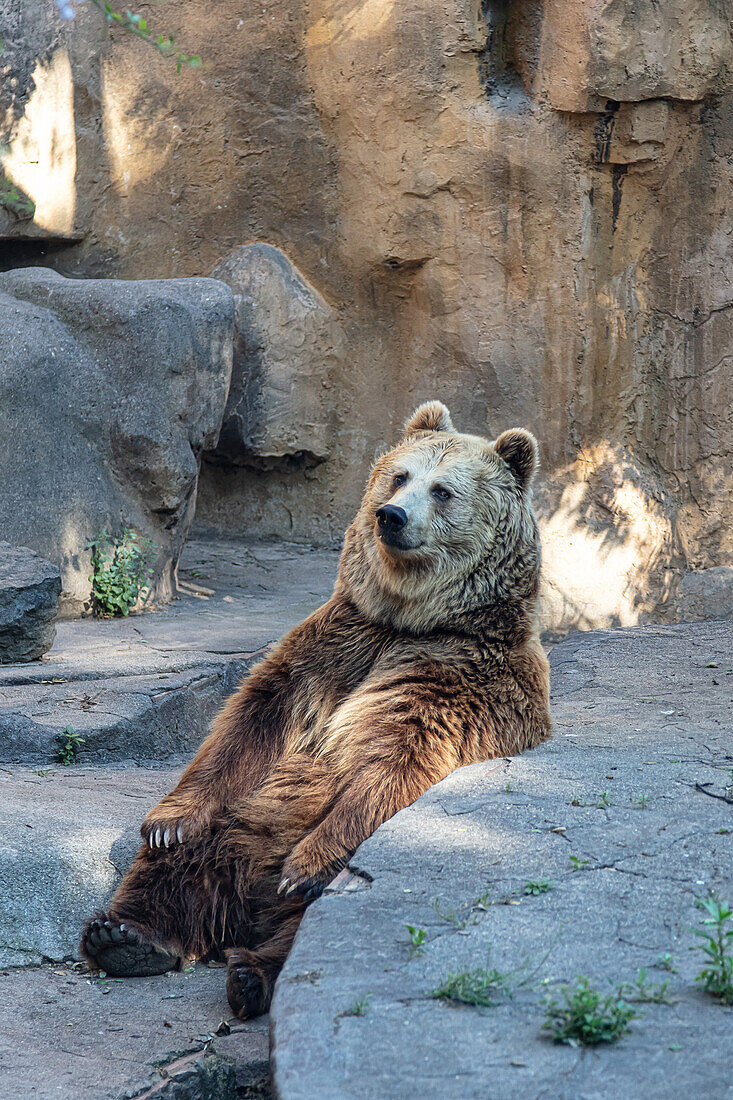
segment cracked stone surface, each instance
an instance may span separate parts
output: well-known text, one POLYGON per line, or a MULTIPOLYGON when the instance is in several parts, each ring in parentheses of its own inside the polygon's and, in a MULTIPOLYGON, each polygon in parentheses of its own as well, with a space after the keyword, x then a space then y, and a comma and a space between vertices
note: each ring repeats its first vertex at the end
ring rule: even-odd
POLYGON ((475 765, 456 772, 378 830, 357 852, 348 871, 309 909, 276 990, 271 1016, 274 1087, 279 1100, 351 1100, 514 1097, 564 1100, 603 1097, 733 1096, 728 1059, 733 1012, 707 996, 694 980, 704 963, 690 928, 702 920, 695 899, 713 889, 733 900, 733 808, 728 787, 733 766, 733 622, 574 633, 551 652, 555 738, 523 757, 475 765), (667 982, 672 1004, 640 1004, 629 1034, 618 1045, 585 1050, 553 1045, 541 1032, 546 994, 584 974, 604 992, 636 977, 643 966, 651 983, 667 982), (490 1009, 459 1006, 432 999, 429 993, 451 973, 483 966, 486 962, 530 981, 490 1009), (426 932, 423 950, 411 957, 408 923, 426 932), (523 894, 528 881, 550 878, 553 888, 537 896, 523 894), (349 1015, 356 1001, 370 994, 365 1015, 349 1015), (654 964, 669 952, 674 970, 654 964))
POLYGON ((200 539, 191 541, 185 549, 179 573, 180 597, 163 610, 112 620, 87 619, 59 622, 54 646, 41 662, 0 667, 0 762, 51 763, 57 755, 59 734, 69 727, 84 739, 77 757, 82 762, 133 760, 174 761, 194 752, 205 735, 210 720, 252 664, 276 640, 330 596, 336 572, 338 553, 285 544, 258 544, 200 539))
POLYGON ((243 1023, 231 1017, 224 993, 225 969, 199 966, 190 971, 124 981, 97 979, 66 966, 50 966, 0 973, 2 1024, 0 1028, 0 1096, 53 1100, 117 1100, 154 1097, 158 1100, 233 1100, 269 1097, 268 1018, 243 1023))

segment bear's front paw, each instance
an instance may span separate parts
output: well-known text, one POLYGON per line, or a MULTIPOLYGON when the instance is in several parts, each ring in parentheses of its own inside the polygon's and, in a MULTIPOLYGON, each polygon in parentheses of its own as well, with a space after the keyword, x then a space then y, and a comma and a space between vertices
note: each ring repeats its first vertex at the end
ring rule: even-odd
POLYGON ((283 869, 283 876, 278 888, 278 894, 302 896, 307 903, 320 897, 326 887, 346 864, 348 857, 332 860, 327 864, 317 869, 305 865, 293 854, 285 863, 283 869))
POLYGON ((148 815, 141 828, 141 834, 150 848, 168 848, 192 839, 202 828, 202 821, 183 811, 167 807, 161 804, 148 815))

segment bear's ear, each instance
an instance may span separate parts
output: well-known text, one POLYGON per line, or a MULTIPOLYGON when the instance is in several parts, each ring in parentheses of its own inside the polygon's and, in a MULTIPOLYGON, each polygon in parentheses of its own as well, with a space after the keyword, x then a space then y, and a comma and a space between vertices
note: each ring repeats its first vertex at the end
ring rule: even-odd
POLYGON ((536 439, 529 431, 522 429, 510 429, 501 434, 493 444, 494 450, 507 464, 522 490, 527 490, 538 467, 538 445, 536 439))
POLYGON ((420 405, 407 420, 404 427, 405 434, 409 436, 420 431, 451 432, 455 431, 447 407, 439 401, 432 401, 420 405))

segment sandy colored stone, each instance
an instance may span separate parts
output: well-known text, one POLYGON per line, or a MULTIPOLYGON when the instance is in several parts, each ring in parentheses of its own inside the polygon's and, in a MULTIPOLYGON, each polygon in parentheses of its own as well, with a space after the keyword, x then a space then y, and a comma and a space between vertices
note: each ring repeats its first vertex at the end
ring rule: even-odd
MULTIPOLYGON (((732 565, 731 423, 733 102, 730 79, 730 2, 535 2, 517 6, 461 0, 315 0, 307 6, 279 0, 251 8, 223 0, 217 4, 141 5, 150 22, 205 59, 205 68, 180 73, 136 42, 117 35, 111 46, 97 12, 86 4, 74 24, 43 35, 28 22, 6 38, 31 42, 41 67, 65 48, 75 89, 75 218, 87 235, 43 260, 78 275, 138 277, 204 274, 231 251, 256 240, 277 247, 335 312, 348 350, 327 393, 322 447, 330 457, 315 468, 261 469, 206 461, 199 493, 198 521, 203 527, 335 543, 355 510, 369 464, 418 401, 438 396, 448 404, 459 427, 492 434, 516 424, 530 427, 543 443, 543 472, 538 497, 546 550, 546 626, 553 631, 678 617, 683 576, 732 565)), ((20 182, 33 173, 14 161, 20 182)))

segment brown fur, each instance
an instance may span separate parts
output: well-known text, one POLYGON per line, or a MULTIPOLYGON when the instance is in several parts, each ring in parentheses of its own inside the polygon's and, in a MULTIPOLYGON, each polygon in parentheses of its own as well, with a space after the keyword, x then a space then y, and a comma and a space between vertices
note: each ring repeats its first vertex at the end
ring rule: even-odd
POLYGON ((347 532, 333 598, 285 637, 231 697, 175 790, 148 815, 141 829, 146 842, 110 905, 109 918, 135 927, 153 944, 200 958, 226 951, 230 958, 230 998, 239 1008, 242 983, 260 983, 242 1012, 263 1011, 305 907, 379 825, 459 766, 533 748, 550 735, 548 666, 536 632, 536 603, 540 563, 539 540, 528 491, 536 463, 536 442, 528 433, 513 429, 495 441, 457 434, 444 407, 435 401, 415 411, 402 442, 375 463, 359 513, 347 532), (409 519, 399 547, 385 543, 375 513, 386 502, 401 503, 409 519))

